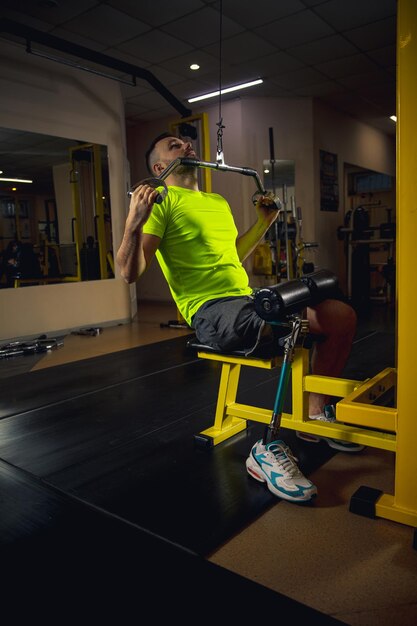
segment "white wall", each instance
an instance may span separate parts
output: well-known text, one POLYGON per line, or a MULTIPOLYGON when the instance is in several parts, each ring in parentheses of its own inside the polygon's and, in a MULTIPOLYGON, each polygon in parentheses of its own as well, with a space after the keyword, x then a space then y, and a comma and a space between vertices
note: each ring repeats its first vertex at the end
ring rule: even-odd
MULTIPOLYGON (((113 237, 115 250, 121 240, 127 207, 126 194, 127 189, 124 108, 118 83, 27 54, 23 45, 0 42, 0 126, 108 145, 113 237)), ((129 320, 136 304, 135 290, 130 289, 121 279, 117 267, 115 279, 81 283, 2 289, 0 293, 0 339, 31 336, 47 332, 129 320)))

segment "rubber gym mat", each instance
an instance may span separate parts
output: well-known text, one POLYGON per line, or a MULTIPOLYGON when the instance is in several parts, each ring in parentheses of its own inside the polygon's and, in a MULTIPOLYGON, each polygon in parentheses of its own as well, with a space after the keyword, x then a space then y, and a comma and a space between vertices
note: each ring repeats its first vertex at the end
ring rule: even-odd
MULTIPOLYGON (((99 388, 95 381, 90 392, 76 393, 73 398, 63 399, 0 420, 0 457, 49 483, 196 552, 206 556, 245 524, 278 501, 265 487, 247 476, 245 460, 251 446, 263 433, 263 425, 251 425, 247 432, 210 450, 202 450, 195 446, 194 435, 212 424, 221 365, 197 359, 181 361, 171 359, 171 367, 157 367, 152 363, 139 374, 139 368, 131 367, 131 377, 99 388)), ((276 372, 244 367, 238 400, 267 408, 273 405, 276 389, 276 372)), ((333 453, 326 447, 315 446, 310 459, 314 466, 323 462, 333 453)), ((93 360, 97 377, 102 368, 104 379, 109 371, 109 358, 99 357, 93 360)), ((54 388, 62 378, 62 368, 53 368, 49 375, 51 384, 54 388)), ((159 353, 160 363, 165 365, 164 356, 168 348, 165 344, 154 344, 153 355, 159 353)), ((74 364, 73 379, 76 383, 86 370, 84 363, 74 364)), ((118 354, 116 360, 138 358, 130 353, 118 354)), ((118 370, 118 362, 113 360, 113 369, 118 370)))
POLYGON ((120 382, 131 380, 163 370, 182 366, 184 362, 192 362, 198 360, 195 352, 186 349, 186 342, 183 336, 165 341, 112 353, 40 370, 28 372, 10 377, 2 383, 2 398, 0 410, 0 419, 7 416, 32 410, 32 409, 67 400, 83 394, 94 392, 120 382))
MULTIPOLYGON (((33 409, 0 420, 0 457, 68 493, 202 555, 207 555, 264 511, 280 502, 261 484, 248 477, 245 467, 245 459, 253 443, 262 436, 262 424, 250 424, 246 431, 207 451, 195 446, 194 435, 212 424, 220 371, 220 364, 183 356, 184 339, 154 344, 152 350, 147 346, 115 355, 93 359, 95 372, 90 389, 85 377, 89 369, 85 362, 71 364, 72 374, 66 369, 64 379, 74 383, 73 397, 67 392, 41 407, 36 400, 33 409)), ((237 401, 267 408, 272 407, 276 390, 276 372, 243 367, 237 401)), ((324 443, 308 444, 297 439, 294 433, 282 430, 283 437, 299 458, 301 468, 307 475, 337 453, 324 443)), ((42 384, 58 388, 62 375, 62 366, 52 370, 42 384)), ((373 337, 381 345, 380 337, 373 337)))
POLYGON ((60 623, 67 624, 81 621, 129 623, 134 615, 150 615, 153 622, 160 623, 162 619, 193 623, 203 609, 205 618, 218 619, 219 605, 227 615, 229 605, 234 618, 246 619, 251 615, 255 618, 261 604, 277 613, 289 615, 305 623, 330 626, 342 623, 283 595, 210 562, 189 551, 139 527, 48 486, 29 474, 0 461, 0 500, 3 506, 0 521, 0 549, 2 556, 2 611, 13 616, 16 621, 41 619, 44 624, 60 623))

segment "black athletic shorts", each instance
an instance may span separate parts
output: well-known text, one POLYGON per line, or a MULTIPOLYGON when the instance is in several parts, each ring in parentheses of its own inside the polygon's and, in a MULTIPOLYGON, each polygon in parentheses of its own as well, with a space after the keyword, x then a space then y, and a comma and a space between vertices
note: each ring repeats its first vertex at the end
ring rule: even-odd
MULTIPOLYGON (((279 324, 269 324, 256 313, 252 296, 237 296, 235 297, 227 297, 210 300, 203 304, 194 316, 191 325, 195 331, 198 342, 210 347, 214 350, 225 353, 238 351, 247 356, 251 355, 255 356, 267 357, 282 353, 285 338, 290 334, 291 330, 285 323, 279 324)), ((324 341, 325 337, 321 335, 314 335, 309 333, 303 341, 304 347, 311 347, 312 343, 324 341)), ((336 292, 332 298, 344 301, 342 291, 336 292)))
POLYGON ((242 351, 247 355, 251 354, 261 344, 273 343, 273 330, 255 311, 253 298, 249 296, 238 296, 236 297, 225 297, 208 301, 201 306, 193 317, 192 324, 199 342, 221 352, 242 351))

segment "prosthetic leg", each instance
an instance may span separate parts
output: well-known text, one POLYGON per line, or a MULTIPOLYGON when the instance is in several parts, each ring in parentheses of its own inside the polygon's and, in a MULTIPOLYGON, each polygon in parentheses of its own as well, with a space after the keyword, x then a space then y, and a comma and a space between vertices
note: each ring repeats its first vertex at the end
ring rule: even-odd
POLYGON ((297 464, 297 459, 285 442, 277 436, 281 423, 282 411, 288 385, 295 345, 301 333, 306 335, 308 330, 307 320, 303 320, 300 311, 317 299, 318 293, 312 288, 328 287, 330 277, 334 283, 334 276, 327 273, 318 277, 314 276, 310 285, 300 280, 293 280, 267 290, 261 290, 255 296, 255 306, 259 315, 272 324, 280 324, 290 327, 290 333, 278 342, 284 345, 284 354, 278 384, 274 408, 269 424, 265 430, 263 439, 254 444, 246 461, 246 468, 249 475, 257 481, 265 484, 271 493, 283 499, 297 503, 311 502, 317 493, 317 488, 301 471, 297 464), (282 317, 286 322, 281 322, 282 317))
POLYGON ((270 423, 265 430, 263 438, 263 444, 265 445, 276 439, 280 428, 284 402, 286 397, 291 369, 291 365, 293 361, 295 346, 300 335, 306 335, 308 331, 308 321, 304 319, 299 315, 294 315, 289 323, 291 330, 289 334, 284 340, 284 355, 281 367, 280 373, 273 411, 270 423))
POLYGON ((255 293, 255 308, 259 316, 272 325, 288 326, 290 330, 289 334, 280 342, 284 344, 284 355, 282 363, 271 421, 265 431, 263 439, 264 445, 276 439, 281 423, 282 413, 290 376, 295 347, 299 339, 307 336, 309 328, 307 319, 303 319, 302 312, 307 307, 315 304, 331 296, 337 286, 337 280, 334 274, 326 270, 322 270, 312 274, 267 288, 261 289, 255 293))

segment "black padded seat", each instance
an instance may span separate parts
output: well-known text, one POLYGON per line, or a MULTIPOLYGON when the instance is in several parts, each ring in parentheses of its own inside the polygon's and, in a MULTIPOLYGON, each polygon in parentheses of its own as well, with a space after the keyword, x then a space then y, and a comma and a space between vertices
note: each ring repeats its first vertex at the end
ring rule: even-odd
MULTIPOLYGON (((215 354, 233 356, 244 358, 256 358, 267 359, 284 355, 284 347, 282 344, 284 337, 278 340, 262 342, 258 345, 254 351, 247 355, 245 350, 223 351, 218 350, 208 345, 200 343, 195 335, 191 335, 187 340, 186 345, 187 349, 206 352, 215 354)), ((296 345, 302 345, 305 349, 310 349, 314 342, 322 341, 325 337, 321 335, 314 335, 308 332, 303 342, 296 345)))
POLYGON ((277 356, 282 356, 284 353, 284 348, 276 342, 269 341, 259 344, 254 351, 247 355, 246 350, 222 351, 216 349, 208 345, 200 343, 194 334, 187 339, 186 347, 189 349, 227 356, 234 356, 244 358, 263 358, 268 359, 277 356))

